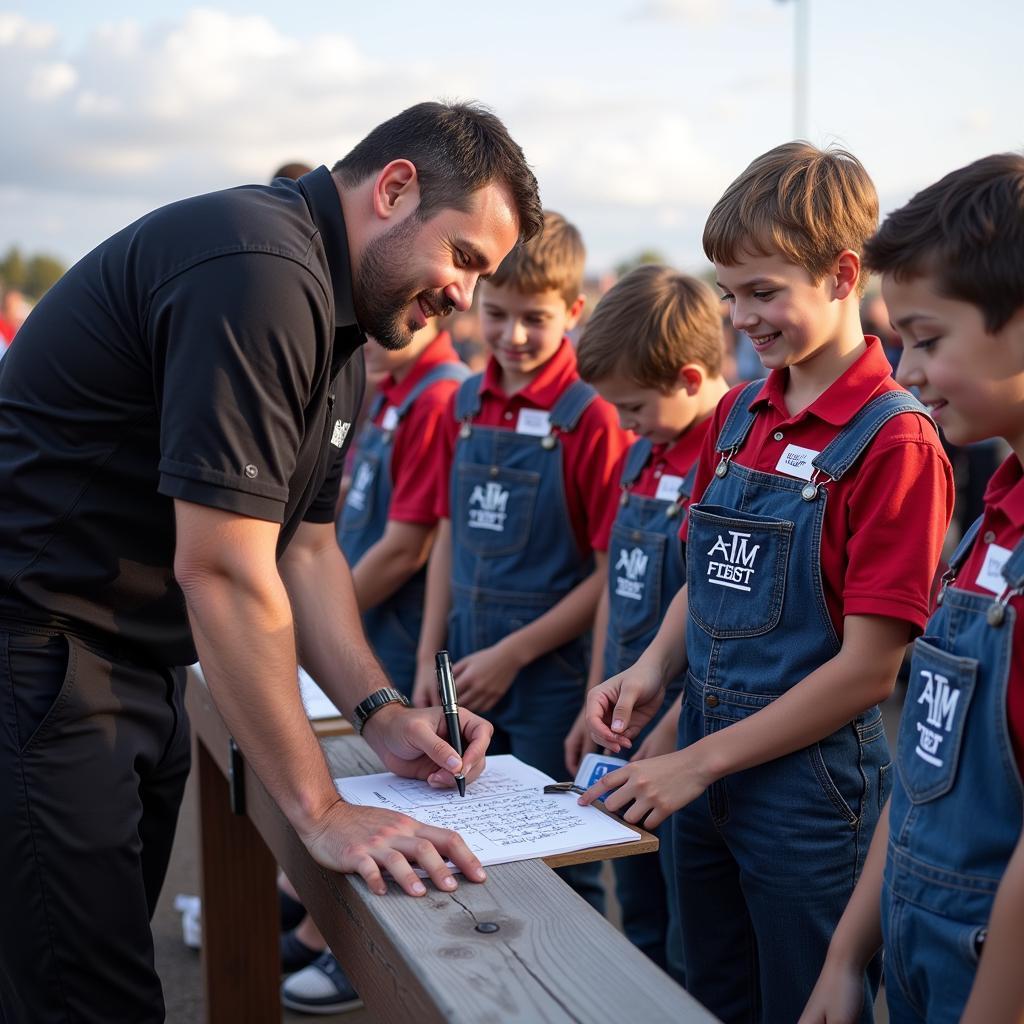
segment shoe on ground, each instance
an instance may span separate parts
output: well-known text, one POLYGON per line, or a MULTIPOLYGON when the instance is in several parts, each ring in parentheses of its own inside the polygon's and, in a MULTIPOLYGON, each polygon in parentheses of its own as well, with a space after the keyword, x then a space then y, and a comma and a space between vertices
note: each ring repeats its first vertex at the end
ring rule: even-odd
POLYGON ((356 1009, 364 1005, 335 958, 328 950, 312 964, 287 978, 281 986, 281 1002, 286 1008, 299 1013, 328 1015, 356 1009))
POLYGON ((281 935, 280 942, 281 974, 289 975, 301 970, 316 961, 325 950, 307 946, 292 930, 281 935))

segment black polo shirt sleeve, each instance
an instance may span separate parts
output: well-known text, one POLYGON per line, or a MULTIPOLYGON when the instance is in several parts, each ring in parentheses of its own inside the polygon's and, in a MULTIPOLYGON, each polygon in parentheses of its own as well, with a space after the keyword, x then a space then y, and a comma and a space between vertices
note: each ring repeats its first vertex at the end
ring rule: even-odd
POLYGON ((277 523, 284 522, 290 481, 306 427, 305 414, 313 390, 325 384, 314 377, 325 362, 316 339, 331 336, 332 326, 325 323, 329 305, 317 278, 296 260, 264 252, 235 252, 202 261, 165 282, 152 297, 146 322, 152 344, 156 397, 160 410, 159 492, 165 495, 277 523))
POLYGON ((342 449, 334 459, 320 490, 304 514, 303 521, 313 523, 323 524, 333 522, 340 492, 340 485, 343 477, 347 450, 351 442, 351 435, 345 441, 342 449))

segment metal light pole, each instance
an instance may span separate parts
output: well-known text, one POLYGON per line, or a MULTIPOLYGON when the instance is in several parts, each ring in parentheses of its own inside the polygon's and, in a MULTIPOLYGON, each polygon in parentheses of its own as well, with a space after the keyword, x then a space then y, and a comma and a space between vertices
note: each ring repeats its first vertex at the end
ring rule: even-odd
MULTIPOLYGON (((808 131, 807 115, 808 109, 809 73, 808 69, 809 59, 808 51, 809 35, 810 0, 793 0, 795 9, 794 14, 794 28, 793 115, 793 138, 806 138, 808 131)), ((778 0, 784 4, 788 0, 778 0)))

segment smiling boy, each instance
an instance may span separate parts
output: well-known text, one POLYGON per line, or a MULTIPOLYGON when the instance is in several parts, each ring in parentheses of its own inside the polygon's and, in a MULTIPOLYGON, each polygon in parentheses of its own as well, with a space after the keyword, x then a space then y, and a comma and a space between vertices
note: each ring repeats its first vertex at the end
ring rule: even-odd
MULTIPOLYGON (((907 641, 925 625, 932 577, 952 508, 951 472, 925 410, 893 380, 879 340, 862 334, 858 306, 864 280, 860 254, 877 221, 877 198, 864 167, 848 153, 791 142, 757 158, 715 204, 703 241, 736 328, 749 334, 770 377, 732 390, 718 405, 701 459, 683 535, 687 543, 687 583, 669 609, 661 629, 634 668, 591 690, 587 710, 595 740, 617 747, 629 743, 660 703, 665 683, 685 667, 687 682, 676 753, 629 764, 590 789, 585 802, 615 788, 606 805, 654 825, 677 808, 672 841, 688 989, 723 1021, 792 1021, 798 1017, 820 969, 830 937, 860 870, 890 782, 889 757, 878 703, 890 695, 907 641)), ((878 986, 878 962, 858 979, 866 994, 878 986)))
MULTIPOLYGON (((583 703, 588 659, 584 634, 589 630, 603 583, 603 559, 593 555, 613 467, 627 442, 613 411, 577 373, 575 353, 566 335, 582 313, 583 243, 576 228, 556 213, 546 212, 543 233, 511 253, 490 279, 480 283, 481 330, 492 356, 484 373, 464 382, 450 406, 439 469, 446 484, 438 511, 441 521, 430 563, 414 700, 419 705, 437 701, 433 656, 447 639, 461 704, 487 717, 496 728, 490 751, 512 753, 557 779, 564 774, 563 741, 583 703)), ((603 894, 591 864, 565 870, 569 878, 595 907, 603 907, 603 894)))
POLYGON ((1024 980, 1019 965, 1024 932, 1024 619, 1024 468, 1024 157, 1014 153, 987 157, 948 175, 892 214, 866 248, 866 263, 882 274, 883 297, 904 346, 897 379, 917 390, 951 442, 960 445, 1001 436, 1013 450, 988 484, 984 511, 954 553, 925 636, 916 641, 898 742, 896 779, 861 879, 831 943, 826 964, 801 1022, 811 1024, 856 1019, 862 993, 852 981, 885 940, 887 1000, 892 1024, 1017 1024, 1024 1016, 1024 980))

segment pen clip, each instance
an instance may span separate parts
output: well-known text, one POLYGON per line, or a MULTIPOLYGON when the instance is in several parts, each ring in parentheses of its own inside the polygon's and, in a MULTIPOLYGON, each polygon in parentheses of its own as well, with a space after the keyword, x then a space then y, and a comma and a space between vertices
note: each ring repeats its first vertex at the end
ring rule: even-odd
POLYGON ((448 651, 442 650, 435 655, 435 667, 437 679, 439 696, 441 704, 445 711, 452 711, 457 713, 458 709, 457 693, 448 651))

